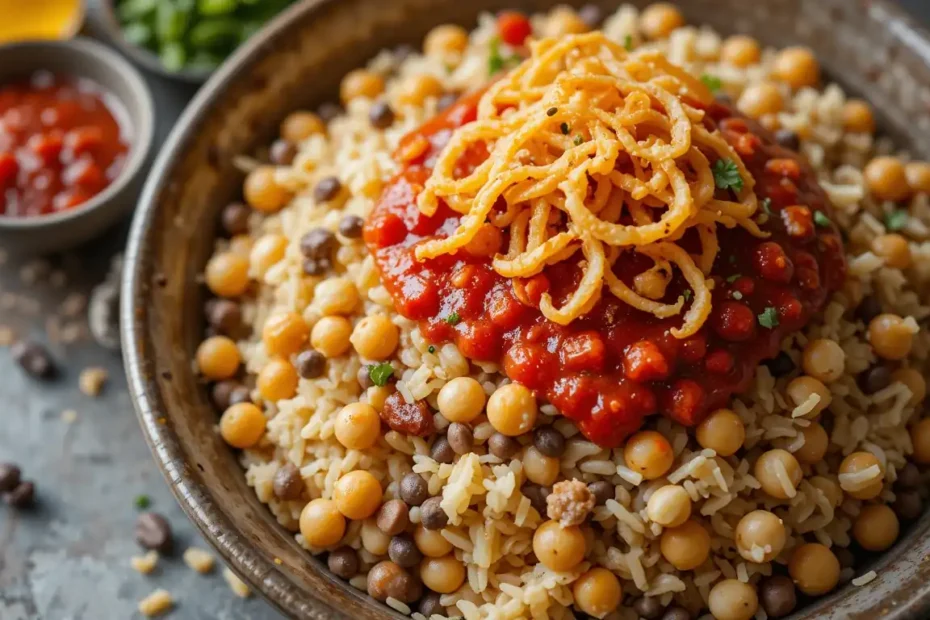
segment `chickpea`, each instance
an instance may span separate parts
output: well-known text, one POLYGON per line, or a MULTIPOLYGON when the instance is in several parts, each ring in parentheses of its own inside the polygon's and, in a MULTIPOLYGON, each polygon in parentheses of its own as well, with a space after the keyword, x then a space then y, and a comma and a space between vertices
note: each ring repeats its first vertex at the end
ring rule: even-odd
POLYGON ((224 336, 213 336, 203 341, 199 346, 196 352, 196 360, 198 368, 201 374, 208 379, 216 381, 230 378, 235 375, 241 363, 241 357, 235 342, 224 336))
POLYGON ((884 472, 880 462, 876 456, 869 452, 860 451, 851 453, 840 463, 839 474, 840 486, 847 494, 856 499, 867 500, 877 497, 882 492, 884 472), (843 483, 843 475, 858 474, 872 467, 878 467, 879 475, 863 487, 860 482, 853 485, 843 483))
POLYGON ((919 161, 915 161, 907 163, 905 167, 905 172, 908 184, 914 192, 926 193, 930 193, 930 163, 919 161))
POLYGON ((289 114, 282 123, 280 129, 280 134, 283 139, 293 144, 299 143, 316 134, 321 134, 325 133, 326 129, 324 122, 314 113, 304 111, 300 111, 289 114))
POLYGON ((535 446, 530 446, 526 451, 523 458, 523 465, 526 476, 531 482, 544 486, 551 486, 556 480, 560 471, 560 463, 559 459, 543 455, 535 446))
POLYGON ((274 167, 269 166, 259 166, 249 173, 244 183, 243 194, 246 201, 251 207, 257 211, 268 214, 280 211, 291 200, 291 194, 288 190, 278 183, 274 167))
POLYGON ((910 435, 913 447, 913 460, 917 463, 923 465, 930 464, 930 418, 926 418, 919 421, 911 427, 910 435))
POLYGON ((685 24, 684 17, 673 4, 666 2, 659 2, 648 6, 643 11, 640 17, 640 29, 649 39, 660 39, 668 37, 672 32, 685 24))
POLYGON ((760 118, 766 115, 775 114, 781 111, 783 107, 783 100, 781 92, 776 85, 768 82, 762 82, 748 86, 742 93, 737 103, 739 109, 752 118, 760 118))
POLYGON ((908 356, 913 345, 914 333, 901 317, 893 314, 886 313, 878 315, 869 322, 868 333, 869 340, 876 354, 880 357, 887 360, 902 360, 908 356))
POLYGON ((621 585, 618 579, 610 570, 600 567, 590 569, 578 578, 572 585, 572 589, 575 605, 578 609, 584 613, 597 618, 601 618, 614 611, 619 607, 623 594, 621 585))
POLYGON ((270 401, 286 400, 294 397, 298 386, 299 377, 297 371, 291 362, 283 358, 274 358, 259 372, 256 382, 256 386, 263 399, 270 401))
POLYGON ((927 390, 926 382, 922 374, 913 368, 902 368, 895 371, 891 374, 891 380, 906 385, 911 393, 911 397, 907 403, 911 406, 916 406, 920 404, 926 396, 927 390))
POLYGON ((344 518, 337 508, 335 501, 319 498, 311 501, 304 507, 300 515, 299 523, 300 531, 308 545, 315 547, 326 547, 333 546, 341 540, 345 532, 346 523, 344 518))
POLYGON ((886 550, 892 546, 898 537, 900 529, 899 521, 893 510, 884 504, 871 504, 863 506, 853 526, 852 532, 855 539, 863 549, 875 552, 886 550))
POLYGON ((721 49, 721 57, 723 61, 737 67, 747 67, 758 63, 761 57, 761 48, 757 40, 751 37, 742 35, 734 35, 725 40, 721 49))
POLYGON ((403 83, 397 97, 399 103, 405 105, 422 106, 427 98, 441 96, 445 90, 441 81, 432 75, 424 74, 412 76, 403 83))
POLYGON ((771 561, 781 553, 787 541, 787 535, 783 522, 774 514, 765 510, 756 510, 743 516, 737 525, 735 539, 737 549, 741 556, 748 561, 762 563, 771 561), (761 556, 757 556, 754 550, 756 548, 761 549, 761 556))
POLYGON ((826 409, 832 403, 832 394, 828 388, 819 380, 808 376, 801 376, 790 381, 786 388, 786 392, 794 406, 800 406, 808 401, 812 395, 816 395, 819 399, 816 404, 807 415, 806 417, 811 418, 816 416, 826 409))
POLYGON ((624 458, 626 466, 632 470, 643 475, 646 480, 652 480, 662 476, 670 470, 674 460, 674 453, 671 446, 666 438, 656 431, 639 431, 629 438, 624 448, 624 458))
POLYGON ((421 525, 417 525, 414 534, 414 540, 418 548, 423 555, 427 557, 434 558, 442 557, 452 552, 453 546, 447 539, 442 536, 440 530, 431 530, 427 529, 421 525))
POLYGON ((460 55, 468 48, 469 38, 468 32, 460 26, 451 24, 445 24, 433 28, 426 36, 423 47, 425 55, 444 60, 450 56, 460 55))
POLYGON ((340 513, 346 517, 355 520, 363 520, 373 515, 381 505, 382 493, 381 485, 373 475, 367 471, 357 470, 344 475, 334 484, 333 499, 340 513))
POLYGON ((737 579, 725 579, 714 585, 709 594, 708 601, 708 606, 715 620, 749 620, 754 617, 759 607, 759 599, 755 588, 750 584, 741 582, 737 579))
POLYGON ((821 476, 814 476, 809 480, 810 484, 823 493, 828 502, 835 508, 839 507, 843 500, 843 492, 837 483, 832 479, 821 476))
POLYGON ((483 411, 487 397, 483 388, 478 381, 470 377, 458 377, 448 382, 441 388, 437 397, 438 410, 449 422, 470 423, 483 411))
POLYGON ((239 403, 229 407, 221 416, 219 426, 221 436, 226 443, 233 447, 243 449, 252 447, 260 440, 265 430, 266 419, 260 409, 252 403, 239 403))
POLYGON ((256 275, 260 278, 264 277, 268 270, 284 258, 287 246, 287 240, 283 235, 275 234, 266 234, 257 240, 251 249, 249 256, 249 261, 251 268, 256 275))
POLYGON ((492 426, 499 432, 505 435, 513 437, 518 436, 531 430, 535 424, 538 413, 538 408, 536 400, 531 391, 523 385, 516 383, 511 383, 499 387, 491 396, 487 404, 487 417, 492 426))
POLYGON ((816 86, 820 80, 820 66, 815 56, 811 50, 805 47, 789 47, 780 51, 775 58, 772 71, 774 77, 786 83, 796 90, 806 86, 816 86))
POLYGON ((360 535, 363 548, 374 556, 383 556, 387 554, 390 543, 391 537, 383 532, 378 526, 375 519, 371 518, 363 522, 360 535))
POLYGON ((839 580, 840 564, 833 552, 824 545, 816 543, 807 543, 794 549, 788 567, 790 576, 801 591, 811 596, 817 596, 825 594, 835 588, 839 580))
POLYGON ((794 454, 798 461, 804 464, 814 464, 820 462, 824 457, 828 448, 829 442, 829 438, 823 426, 816 422, 812 422, 809 426, 803 428, 801 432, 804 438, 804 443, 794 454))
POLYGON ((895 233, 889 233, 875 238, 872 242, 872 251, 878 256, 884 259, 885 264, 890 268, 899 269, 907 269, 911 264, 911 254, 908 242, 903 236, 895 233))
POLYGON ((350 345, 351 323, 343 317, 335 316, 322 317, 311 330, 310 338, 311 346, 328 358, 338 357, 347 351, 350 345))
POLYGON ((558 6, 551 11, 546 20, 543 29, 543 37, 563 37, 567 35, 584 33, 590 30, 589 26, 581 19, 576 11, 570 7, 566 6, 558 6))
POLYGON ((345 277, 325 279, 317 285, 314 294, 314 304, 324 316, 337 315, 345 315, 352 314, 360 304, 360 297, 355 284, 345 277))
POLYGON ((872 110, 868 103, 860 99, 851 99, 845 102, 842 111, 842 119, 844 127, 847 131, 859 133, 875 133, 875 121, 872 110))
POLYGON ((665 529, 660 540, 660 550, 663 557, 678 570, 691 570, 698 567, 706 561, 710 551, 711 539, 706 529, 696 521, 689 520, 677 527, 665 529))
POLYGON ((205 271, 205 281, 211 292, 220 297, 237 297, 246 292, 249 284, 249 263, 246 258, 236 253, 227 252, 214 255, 207 264, 205 271))
POLYGON ((714 450, 719 456, 726 457, 733 455, 741 448, 745 439, 745 426, 739 416, 729 409, 718 409, 710 414, 696 429, 696 437, 699 444, 704 448, 714 450))
POLYGON ((830 383, 841 377, 845 369, 845 353, 837 342, 827 339, 817 339, 809 342, 804 350, 802 358, 802 369, 810 376, 824 383, 830 383))
POLYGON ((388 386, 373 386, 366 391, 368 403, 378 412, 383 411, 384 405, 387 399, 394 391, 392 387, 388 386))
POLYGON ((246 233, 237 235, 230 238, 228 248, 229 252, 243 256, 248 256, 249 253, 253 244, 253 238, 246 233))
POLYGON ((369 448, 375 444, 380 435, 380 418, 377 412, 371 405, 363 403, 352 403, 342 408, 337 416, 334 427, 334 432, 337 440, 347 449, 362 450, 369 448))
POLYGON ((464 581, 466 574, 464 565, 451 554, 438 558, 427 558, 422 561, 420 567, 420 577, 424 585, 432 591, 442 594, 449 594, 459 589, 464 581))
POLYGON ((863 171, 864 177, 869 190, 877 199, 898 202, 910 197, 911 189, 908 183, 904 164, 897 158, 889 156, 880 156, 871 160, 865 167, 863 171))
POLYGON ((306 344, 310 330, 302 317, 294 312, 285 312, 268 317, 262 331, 262 338, 267 353, 272 356, 287 357, 300 351, 306 344))
POLYGON ((533 550, 538 560, 551 570, 558 572, 568 571, 573 568, 583 560, 586 551, 584 536, 579 526, 571 526, 563 527, 559 522, 550 520, 544 523, 535 531, 533 539, 533 550))
POLYGON ((685 489, 678 485, 666 485, 655 490, 649 498, 646 508, 648 519, 665 527, 672 528, 678 527, 687 521, 691 515, 692 505, 691 498, 685 489))
POLYGON ((796 496, 796 488, 803 478, 803 473, 797 459, 790 453, 781 449, 773 449, 762 454, 756 461, 754 468, 754 476, 760 483, 763 491, 776 499, 788 499, 796 496), (781 476, 782 471, 787 477, 786 483, 790 483, 791 489, 786 489, 781 476))
POLYGON ((384 91, 384 81, 381 76, 371 71, 364 69, 356 69, 345 75, 340 85, 340 96, 343 103, 347 104, 352 100, 358 98, 374 99, 384 91))
POLYGON ((381 315, 372 315, 364 318, 357 323, 350 338, 350 341, 359 355, 363 358, 371 360, 385 360, 393 354, 399 343, 399 332, 397 328, 387 316, 381 315))

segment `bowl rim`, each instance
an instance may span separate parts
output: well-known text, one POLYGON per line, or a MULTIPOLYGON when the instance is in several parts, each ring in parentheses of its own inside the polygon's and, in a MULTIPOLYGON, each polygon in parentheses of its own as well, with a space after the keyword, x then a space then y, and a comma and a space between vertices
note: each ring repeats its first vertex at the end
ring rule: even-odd
MULTIPOLYGON (((123 81, 129 90, 137 94, 139 106, 132 106, 104 83, 99 84, 106 93, 117 98, 126 110, 133 125, 133 138, 124 167, 113 181, 102 191, 76 207, 56 213, 25 216, 0 216, 0 230, 5 231, 37 230, 48 226, 60 225, 88 215, 117 197, 138 176, 149 157, 155 132, 155 109, 151 91, 139 71, 117 53, 101 43, 86 37, 79 37, 67 40, 41 41, 29 41, 11 44, 0 48, 0 53, 25 53, 39 49, 47 49, 59 56, 76 52, 88 60, 109 70, 112 74, 109 80, 123 81)), ((70 75, 81 76, 86 74, 85 63, 76 70, 66 72, 70 75)))
MULTIPOLYGON (((158 197, 170 184, 169 165, 180 157, 193 139, 193 132, 203 124, 213 104, 225 94, 274 47, 273 43, 297 24, 325 10, 340 8, 341 0, 304 0, 290 6, 264 25, 262 29, 243 44, 214 72, 184 110, 165 142, 145 183, 129 233, 121 281, 120 326, 123 359, 129 391, 147 443, 171 491, 187 516, 228 565, 277 610, 293 618, 327 619, 344 617, 344 610, 336 610, 323 593, 297 595, 292 588, 300 588, 279 565, 255 550, 255 545, 238 536, 226 536, 211 525, 210 514, 218 513, 206 488, 206 494, 193 491, 187 476, 184 455, 169 425, 161 424, 157 405, 160 401, 155 381, 145 374, 147 313, 136 313, 136 300, 147 300, 150 288, 149 281, 154 274, 147 271, 143 252, 154 234, 153 223, 159 206, 158 197)), ((870 7, 879 9, 893 24, 890 35, 930 63, 930 32, 901 7, 889 0, 861 0, 870 7)), ((930 591, 924 589, 887 611, 887 620, 919 620, 930 610, 930 591)), ((829 605, 850 588, 847 584, 798 611, 806 619, 825 605, 829 605)), ((384 617, 405 620, 410 617, 372 600, 384 617)), ((345 592, 358 592, 348 584, 340 583, 345 592)), ((217 517, 231 524, 224 514, 217 517)))

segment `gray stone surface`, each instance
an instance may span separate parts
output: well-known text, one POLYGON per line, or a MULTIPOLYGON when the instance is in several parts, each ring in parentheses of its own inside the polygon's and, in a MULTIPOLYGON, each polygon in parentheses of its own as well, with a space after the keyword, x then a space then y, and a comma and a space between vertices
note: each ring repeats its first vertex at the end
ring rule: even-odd
MULTIPOLYGON (((62 373, 54 380, 39 382, 24 375, 5 351, 0 350, 0 461, 20 462, 26 478, 37 481, 38 503, 34 510, 20 514, 0 505, 0 617, 4 620, 106 620, 138 617, 136 601, 158 587, 171 591, 179 605, 170 617, 188 620, 268 620, 282 617, 257 597, 244 601, 233 597, 218 569, 210 576, 200 576, 184 566, 179 553, 162 559, 154 575, 143 577, 129 568, 129 557, 139 552, 132 535, 137 495, 150 496, 153 510, 165 514, 173 525, 179 551, 191 544, 206 547, 180 510, 153 462, 137 424, 125 384, 119 356, 97 347, 86 334, 86 322, 63 316, 60 322, 69 330, 85 330, 85 335, 73 344, 49 344, 62 373), (87 366, 105 367, 110 378, 100 398, 87 397, 78 390, 78 373, 87 366), (76 417, 70 423, 61 413, 69 409, 76 417)), ((72 293, 85 294, 106 275, 110 256, 122 246, 125 231, 120 229, 79 253, 51 260, 50 269, 67 275, 62 286, 59 275, 47 275, 34 284, 23 283, 23 264, 12 261, 0 267, 0 325, 10 327, 19 336, 30 336, 49 343, 49 317, 68 313, 66 301, 72 293)), ((159 136, 164 136, 192 90, 149 75, 159 114, 159 136)), ((925 0, 902 0, 904 4, 930 20, 930 7, 925 0)))

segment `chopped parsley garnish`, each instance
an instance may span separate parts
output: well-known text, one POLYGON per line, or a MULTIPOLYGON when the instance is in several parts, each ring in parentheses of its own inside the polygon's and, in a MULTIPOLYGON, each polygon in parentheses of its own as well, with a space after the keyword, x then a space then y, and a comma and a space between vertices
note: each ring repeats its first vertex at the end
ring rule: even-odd
POLYGON ((388 362, 382 362, 382 363, 370 365, 368 368, 369 377, 374 385, 381 387, 385 386, 394 372, 392 365, 388 362))
POLYGON ((685 301, 690 301, 692 297, 693 293, 691 289, 685 289, 682 293, 682 297, 683 297, 685 301))
POLYGON ((742 300, 743 296, 741 292, 737 291, 733 291, 731 295, 732 298, 736 300, 742 300))
POLYGON ((547 116, 551 117, 555 115, 557 113, 558 109, 559 108, 554 107, 547 109, 547 116))
POLYGON ((443 319, 446 323, 453 326, 457 324, 461 321, 461 317, 457 312, 453 311, 452 313, 443 319))
POLYGON ((582 144, 584 140, 582 136, 580 134, 575 136, 574 141, 574 145, 578 146, 582 144))
POLYGON ((435 346, 431 345, 428 348, 428 352, 432 354, 435 353, 436 349, 435 346))
POLYGON ((136 508, 144 510, 150 506, 151 502, 150 498, 146 495, 138 495, 134 500, 134 504, 136 508))
POLYGON ((773 214, 771 207, 772 202, 771 198, 766 197, 761 201, 761 205, 763 212, 767 215, 772 216, 773 214))
POLYGON ((826 227, 830 226, 832 222, 827 215, 820 211, 814 211, 813 219, 816 225, 822 227, 826 227))
POLYGON ((740 175, 737 165, 731 159, 720 159, 715 162, 712 169, 716 187, 719 189, 733 189, 739 192, 743 187, 744 182, 740 175))
POLYGON ((776 328, 779 324, 778 315, 776 308, 769 306, 764 309, 762 313, 757 316, 759 324, 763 327, 770 329, 776 328))
POLYGON ((742 277, 742 274, 737 273, 730 276, 726 278, 727 282, 732 284, 733 283, 741 277, 742 277))
POLYGON ((909 216, 906 210, 895 210, 885 215, 884 220, 886 228, 890 231, 898 231, 904 228, 907 222, 909 216))
POLYGON ((723 85, 721 79, 715 76, 708 74, 703 74, 700 78, 701 82, 712 92, 714 93, 720 90, 723 85))
POLYGON ((632 35, 628 34, 624 37, 624 44, 623 42, 624 47, 627 51, 631 51, 633 48, 633 42, 632 35))
POLYGON ((500 54, 500 38, 495 37, 490 40, 489 45, 488 70, 489 75, 493 75, 502 70, 505 63, 504 57, 500 54))
POLYGON ((570 131, 569 125, 565 122, 562 122, 560 126, 561 133, 564 135, 568 135, 570 131))

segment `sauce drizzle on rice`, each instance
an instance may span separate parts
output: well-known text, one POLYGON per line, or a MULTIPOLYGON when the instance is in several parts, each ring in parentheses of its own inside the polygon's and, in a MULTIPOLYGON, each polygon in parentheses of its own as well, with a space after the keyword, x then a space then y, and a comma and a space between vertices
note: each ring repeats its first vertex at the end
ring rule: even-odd
POLYGON ((654 53, 630 54, 597 32, 533 44, 533 57, 485 92, 469 96, 403 140, 398 150, 408 166, 386 189, 366 224, 365 237, 400 314, 421 322, 424 335, 432 342, 454 341, 469 359, 501 362, 505 373, 554 405, 600 445, 615 446, 640 427, 645 416, 659 412, 689 426, 748 387, 758 363, 775 354, 784 335, 802 328, 841 284, 846 270, 840 238, 829 219, 829 204, 811 169, 793 153, 777 146, 768 133, 712 98, 706 87, 654 53))

